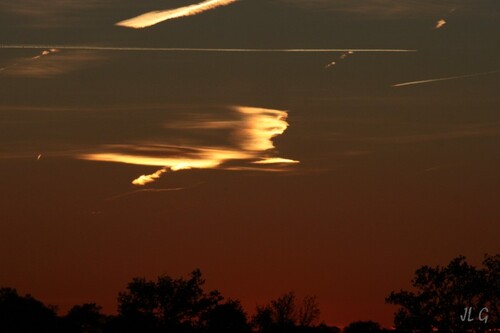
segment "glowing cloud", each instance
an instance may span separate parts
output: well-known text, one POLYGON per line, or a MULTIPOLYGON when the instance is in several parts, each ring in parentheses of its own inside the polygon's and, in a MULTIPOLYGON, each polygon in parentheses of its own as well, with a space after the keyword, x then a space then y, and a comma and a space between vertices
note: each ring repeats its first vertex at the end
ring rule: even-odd
POLYGON ((276 164, 294 164, 300 162, 294 160, 278 157, 269 157, 269 151, 274 149, 273 138, 284 133, 289 125, 286 121, 287 111, 247 107, 234 107, 233 110, 242 118, 238 120, 224 121, 206 121, 185 126, 184 128, 213 129, 225 128, 232 130, 233 147, 185 146, 165 145, 161 144, 106 146, 103 152, 79 155, 79 159, 94 161, 124 163, 129 164, 162 167, 157 171, 151 174, 142 175, 131 182, 135 185, 143 186, 155 181, 168 171, 176 171, 194 169, 211 169, 220 168, 230 170, 244 170, 281 171, 277 169, 270 169, 235 165, 225 166, 224 163, 229 162, 251 163, 259 165, 276 164))
POLYGON ((240 138, 241 142, 240 144, 243 149, 253 151, 262 151, 274 148, 272 140, 275 136, 280 135, 286 130, 289 124, 286 122, 287 112, 283 111, 258 108, 244 107, 237 107, 236 110, 245 116, 243 121, 243 125, 237 134, 240 138))
POLYGON ((157 144, 147 145, 130 145, 108 146, 104 149, 108 151, 91 154, 78 155, 78 158, 92 161, 111 162, 160 167, 161 169, 151 174, 142 175, 132 181, 133 185, 144 186, 157 180, 168 171, 176 171, 194 169, 213 169, 220 168, 230 170, 244 170, 281 171, 278 169, 260 168, 237 165, 223 166, 227 162, 250 163, 260 165, 275 164, 282 165, 299 163, 299 161, 278 157, 269 157, 269 151, 274 149, 273 138, 284 133, 288 126, 286 119, 288 115, 286 111, 239 106, 232 109, 240 116, 239 120, 208 121, 180 126, 189 129, 219 129, 223 128, 232 130, 233 147, 183 146, 157 144))
POLYGON ((214 9, 223 6, 230 5, 238 0, 207 0, 200 3, 174 9, 159 11, 154 11, 143 14, 139 16, 116 23, 117 26, 137 29, 149 27, 155 25, 164 21, 182 17, 197 15, 206 11, 214 9))
POLYGON ((255 164, 292 164, 299 163, 299 161, 289 159, 281 158, 277 157, 279 158, 268 158, 261 160, 253 162, 255 164))
POLYGON ((436 23, 435 28, 435 29, 439 29, 443 27, 447 22, 445 19, 441 19, 436 23))
POLYGON ((132 184, 137 185, 145 185, 149 183, 153 182, 157 179, 160 178, 161 175, 166 172, 166 169, 161 169, 152 174, 146 175, 142 175, 136 179, 132 181, 132 184))

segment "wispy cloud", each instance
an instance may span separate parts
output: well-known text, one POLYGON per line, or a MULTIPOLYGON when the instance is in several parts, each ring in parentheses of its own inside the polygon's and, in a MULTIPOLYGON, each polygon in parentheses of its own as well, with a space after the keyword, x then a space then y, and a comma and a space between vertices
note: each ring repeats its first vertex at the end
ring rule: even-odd
POLYGON ((79 15, 82 11, 105 6, 107 1, 93 0, 52 0, 48 1, 38 0, 22 0, 10 1, 0 1, 2 10, 13 15, 21 17, 21 22, 25 25, 40 28, 50 28, 67 25, 72 23, 76 20, 84 19, 85 15, 79 15))
POLYGON ((350 14, 364 19, 368 18, 375 19, 403 18, 429 16, 442 15, 460 8, 464 8, 468 15, 474 15, 478 14, 485 15, 491 15, 491 11, 487 9, 492 6, 491 0, 478 0, 474 1, 466 0, 444 0, 440 1, 430 0, 357 0, 359 1, 345 0, 280 0, 283 2, 303 7, 325 11, 329 11, 350 14))
MULTIPOLYGON (((134 185, 143 186, 158 180, 165 172, 195 169, 214 169, 219 168, 235 170, 244 168, 265 171, 269 171, 270 168, 259 168, 247 166, 249 163, 255 165, 263 164, 268 165, 272 164, 278 167, 299 162, 294 160, 275 156, 273 138, 284 133, 289 125, 286 120, 288 115, 286 111, 270 109, 238 106, 233 108, 240 119, 223 121, 219 120, 198 122, 186 126, 186 128, 216 129, 225 128, 230 128, 232 143, 229 147, 201 145, 138 144, 123 145, 102 147, 100 152, 85 154, 80 154, 76 158, 93 161, 110 162, 161 167, 155 173, 142 175, 132 181, 134 185)), ((276 167, 271 171, 277 171, 276 167)))
POLYGON ((440 130, 427 133, 408 135, 389 136, 357 137, 335 136, 334 141, 343 142, 361 142, 373 144, 380 144, 384 145, 391 144, 397 145, 404 144, 410 144, 457 140, 472 138, 495 137, 500 135, 500 123, 487 124, 483 124, 471 124, 455 125, 440 129, 440 130))
POLYGON ((158 11, 154 11, 143 14, 139 16, 116 23, 117 26, 119 26, 136 29, 149 27, 168 20, 189 16, 197 15, 209 10, 216 9, 216 8, 229 5, 237 1, 238 0, 207 0, 200 3, 173 9, 158 11))

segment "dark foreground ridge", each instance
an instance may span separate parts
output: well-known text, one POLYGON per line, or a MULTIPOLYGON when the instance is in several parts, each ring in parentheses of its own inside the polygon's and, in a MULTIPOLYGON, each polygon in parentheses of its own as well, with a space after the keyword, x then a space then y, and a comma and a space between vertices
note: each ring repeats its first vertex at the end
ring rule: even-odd
POLYGON ((374 321, 361 321, 352 323, 342 330, 320 322, 320 308, 315 296, 307 296, 300 300, 291 291, 257 308, 250 319, 238 300, 226 299, 216 290, 205 291, 201 270, 195 270, 186 278, 175 278, 165 275, 158 277, 156 281, 150 281, 143 278, 135 278, 128 285, 126 290, 118 294, 118 316, 103 315, 99 306, 93 303, 76 305, 64 316, 58 315, 55 306, 47 306, 30 295, 21 296, 13 288, 0 288, 0 333, 252 333, 365 333, 398 332, 406 333, 455 332, 500 332, 500 255, 485 256, 482 269, 468 264, 465 257, 461 256, 454 259, 445 267, 422 267, 417 270, 412 281, 413 291, 392 292, 385 301, 399 306, 394 319, 395 329, 384 329, 374 321))

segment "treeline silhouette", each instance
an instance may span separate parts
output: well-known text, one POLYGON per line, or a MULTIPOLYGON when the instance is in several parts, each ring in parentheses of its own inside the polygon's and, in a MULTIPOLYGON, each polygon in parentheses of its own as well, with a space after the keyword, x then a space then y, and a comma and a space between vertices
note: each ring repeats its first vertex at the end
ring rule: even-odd
POLYGON ((454 258, 446 267, 433 267, 424 266, 418 269, 412 282, 414 289, 410 291, 392 292, 386 301, 400 306, 395 315, 395 328, 391 330, 382 328, 378 323, 371 321, 361 321, 352 323, 343 329, 320 323, 320 309, 316 298, 310 295, 299 300, 292 291, 254 309, 255 314, 249 318, 238 300, 225 299, 218 290, 205 290, 201 270, 195 270, 186 278, 173 278, 164 274, 153 281, 135 277, 118 296, 118 315, 106 315, 101 312, 101 307, 93 303, 76 305, 63 316, 58 315, 55 306, 47 306, 30 295, 21 296, 13 288, 0 288, 0 332, 5 333, 249 333, 379 333, 392 331, 405 333, 456 332, 489 332, 500 331, 498 312, 500 308, 500 255, 484 257, 483 268, 478 269, 468 264, 465 257, 454 258), (479 309, 487 308, 488 319, 471 317, 461 321, 465 307, 479 309))

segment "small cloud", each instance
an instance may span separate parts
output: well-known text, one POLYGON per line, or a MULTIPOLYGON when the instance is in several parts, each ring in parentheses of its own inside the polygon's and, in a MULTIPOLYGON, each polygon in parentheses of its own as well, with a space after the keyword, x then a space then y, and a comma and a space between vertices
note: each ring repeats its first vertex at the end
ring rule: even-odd
POLYGON ((436 30, 442 28, 446 23, 447 25, 447 21, 445 19, 441 19, 436 23, 435 28, 436 30))
POLYGON ((325 69, 327 69, 336 65, 336 63, 337 62, 333 61, 329 63, 325 66, 325 69))

